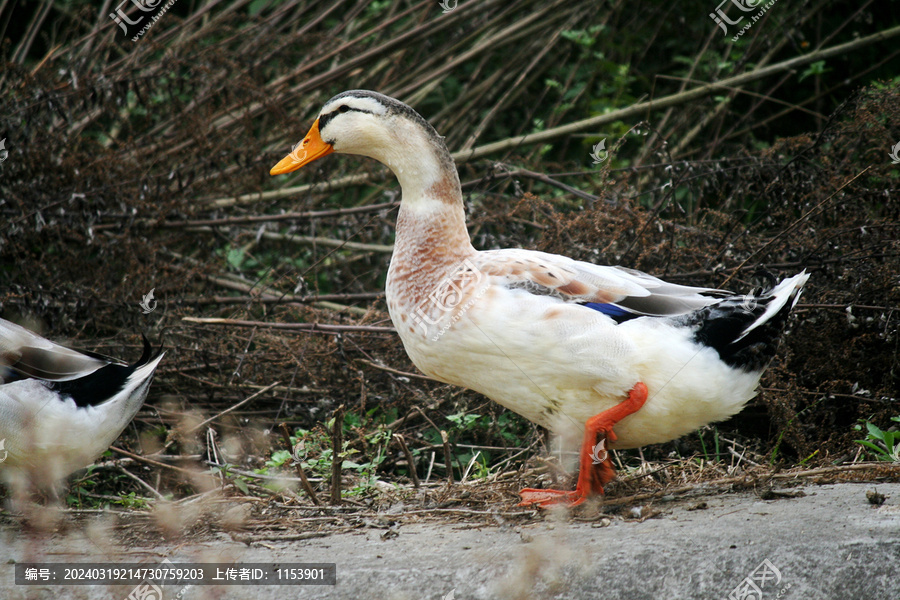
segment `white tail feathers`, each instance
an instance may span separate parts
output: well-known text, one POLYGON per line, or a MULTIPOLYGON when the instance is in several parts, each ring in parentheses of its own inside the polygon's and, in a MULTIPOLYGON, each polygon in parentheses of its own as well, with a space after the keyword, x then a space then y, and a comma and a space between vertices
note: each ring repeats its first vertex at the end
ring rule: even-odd
POLYGON ((765 312, 756 319, 753 323, 749 325, 735 341, 740 340, 756 328, 764 324, 781 311, 790 300, 792 309, 799 299, 802 289, 809 277, 804 269, 798 274, 782 281, 762 297, 772 299, 767 305, 765 312))

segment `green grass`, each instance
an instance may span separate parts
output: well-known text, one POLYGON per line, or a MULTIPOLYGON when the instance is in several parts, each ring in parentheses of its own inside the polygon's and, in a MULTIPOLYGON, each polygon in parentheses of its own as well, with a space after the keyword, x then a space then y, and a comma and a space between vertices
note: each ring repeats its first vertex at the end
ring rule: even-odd
MULTIPOLYGON (((888 430, 883 430, 869 421, 861 420, 863 424, 858 424, 853 427, 857 431, 862 431, 864 426, 867 432, 865 439, 855 441, 867 449, 867 454, 872 458, 879 461, 891 462, 900 464, 900 431, 897 430, 897 426, 893 426, 888 430)), ((892 422, 900 423, 900 415, 891 418, 892 422)))

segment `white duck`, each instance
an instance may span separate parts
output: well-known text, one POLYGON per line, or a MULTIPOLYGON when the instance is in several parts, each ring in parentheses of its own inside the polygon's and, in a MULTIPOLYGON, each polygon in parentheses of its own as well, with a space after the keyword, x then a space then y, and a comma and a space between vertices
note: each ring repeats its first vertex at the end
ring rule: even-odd
POLYGON ((155 370, 163 356, 162 351, 153 356, 149 342, 144 338, 144 353, 135 364, 129 365, 95 354, 80 353, 54 343, 16 324, 0 319, 0 444, 0 475, 7 483, 26 486, 52 492, 57 483, 76 470, 88 465, 112 444, 144 403, 155 370))
POLYGON ((785 280, 760 297, 738 296, 723 291, 672 284, 631 269, 597 265, 546 253, 521 249, 477 251, 469 241, 458 173, 441 136, 415 111, 399 101, 371 91, 355 90, 342 93, 327 101, 304 140, 269 172, 274 175, 290 172, 332 152, 369 156, 389 167, 403 188, 394 249, 386 284, 386 299, 392 320, 412 361, 421 371, 441 381, 473 389, 567 439, 581 438, 580 469, 576 491, 522 490, 523 504, 580 504, 615 476, 605 448, 628 448, 673 440, 702 426, 735 415, 754 395, 762 372, 773 355, 789 313, 809 275, 804 272, 785 280))

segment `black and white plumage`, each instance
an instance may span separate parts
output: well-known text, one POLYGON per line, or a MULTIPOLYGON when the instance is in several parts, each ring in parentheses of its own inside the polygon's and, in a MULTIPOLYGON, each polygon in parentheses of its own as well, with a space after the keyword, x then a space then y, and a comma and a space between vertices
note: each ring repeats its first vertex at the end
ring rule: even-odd
POLYGON ((154 353, 145 337, 143 355, 132 366, 97 354, 78 352, 52 342, 19 325, 0 319, 0 440, 4 444, 0 456, 0 477, 9 483, 49 490, 71 473, 88 465, 112 444, 144 403, 155 370, 164 355, 161 351, 154 353))

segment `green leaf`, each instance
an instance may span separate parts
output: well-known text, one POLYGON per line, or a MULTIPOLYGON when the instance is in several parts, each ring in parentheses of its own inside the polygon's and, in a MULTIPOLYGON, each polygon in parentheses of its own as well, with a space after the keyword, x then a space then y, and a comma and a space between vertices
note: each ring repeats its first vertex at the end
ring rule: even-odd
POLYGON ((233 248, 228 250, 226 257, 227 262, 236 270, 240 270, 242 265, 244 261, 244 250, 241 248, 233 248))
POLYGON ((826 69, 824 60, 811 63, 804 72, 800 75, 799 80, 801 82, 808 77, 815 75, 820 75, 825 73, 831 71, 831 69, 826 69))
POLYGON ((885 456, 886 454, 885 450, 881 447, 867 440, 855 440, 856 442, 861 444, 874 450, 880 455, 885 456))
POLYGON ((257 15, 265 9, 269 3, 270 0, 253 0, 248 7, 248 14, 252 17, 257 15))
POLYGON ((233 481, 234 485, 243 493, 249 495, 250 491, 248 486, 246 482, 239 478, 235 478, 233 481))
POLYGON ((292 456, 290 452, 286 450, 278 450, 273 452, 270 458, 266 463, 267 466, 272 467, 278 467, 283 465, 291 460, 292 456))
POLYGON ((875 425, 870 422, 866 422, 866 426, 869 432, 870 436, 874 437, 880 440, 883 439, 884 432, 879 428, 875 425))

